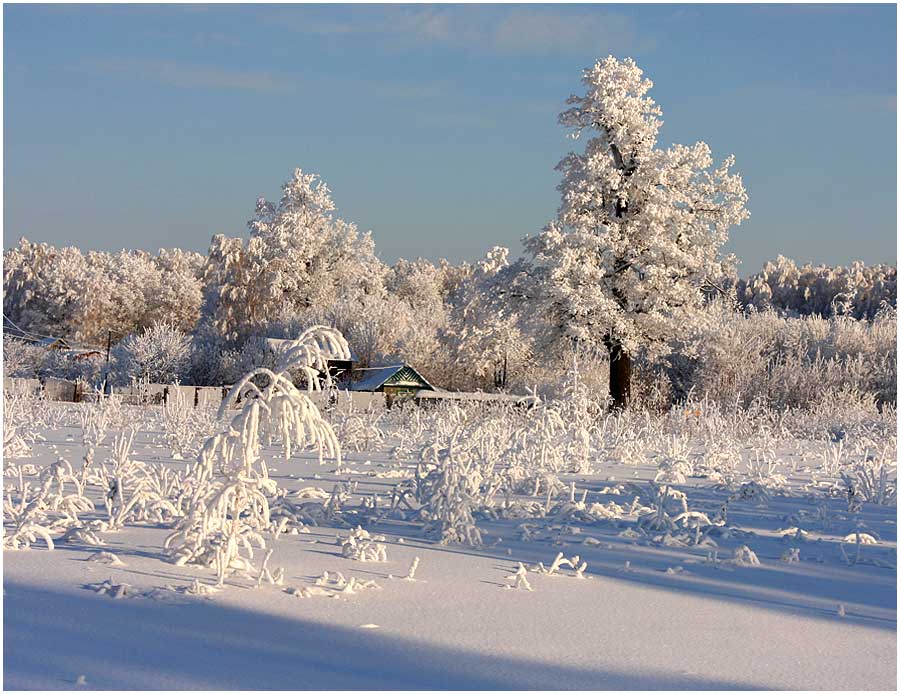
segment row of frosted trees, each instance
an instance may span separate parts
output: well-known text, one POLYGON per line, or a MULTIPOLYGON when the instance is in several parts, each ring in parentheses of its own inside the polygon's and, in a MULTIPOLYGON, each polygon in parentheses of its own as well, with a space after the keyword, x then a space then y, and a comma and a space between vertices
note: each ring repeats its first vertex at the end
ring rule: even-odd
POLYGON ((848 316, 869 319, 896 302, 896 268, 885 266, 801 267, 781 257, 747 280, 736 280, 735 259, 720 253, 731 229, 748 217, 746 191, 730 157, 717 166, 706 143, 658 147, 661 110, 648 95, 652 84, 633 61, 609 57, 583 72, 584 94, 572 96, 559 122, 585 141, 583 151, 569 153, 559 164, 561 202, 557 216, 536 236, 526 237, 524 255, 512 263, 507 249, 495 248, 474 264, 401 260, 389 267, 377 258, 372 237, 337 216, 328 186, 315 175, 296 169, 276 202, 259 199, 246 237, 214 236, 207 255, 180 251, 100 253, 25 241, 4 252, 4 324, 31 337, 63 336, 85 345, 103 346, 108 337, 118 344, 115 361, 124 369, 169 360, 181 380, 202 384, 229 382, 264 358, 264 337, 293 337, 313 323, 340 329, 364 364, 394 359, 410 362, 436 382, 451 388, 525 387, 552 380, 575 353, 584 365, 603 362, 612 402, 621 406, 631 398, 632 365, 660 363, 676 354, 692 355, 721 318, 703 308, 713 298, 736 309, 776 310, 792 315, 848 316), (184 353, 173 359, 154 358, 154 339, 184 353))

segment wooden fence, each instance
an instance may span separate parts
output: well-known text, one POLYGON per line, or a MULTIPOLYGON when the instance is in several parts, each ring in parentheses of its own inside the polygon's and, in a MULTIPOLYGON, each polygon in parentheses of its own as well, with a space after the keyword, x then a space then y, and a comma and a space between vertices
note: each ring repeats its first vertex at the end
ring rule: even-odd
MULTIPOLYGON (((177 396, 184 397, 188 403, 194 406, 218 408, 231 387, 208 387, 159 384, 138 384, 138 385, 114 388, 113 393, 120 395, 125 403, 160 405, 177 396)), ((97 392, 83 383, 53 378, 43 379, 3 378, 3 392, 34 396, 42 395, 49 400, 65 402, 95 401, 97 392)), ((338 411, 355 411, 378 410, 385 408, 385 398, 383 393, 358 392, 340 390, 329 392, 315 392, 308 395, 320 410, 333 405, 338 411)))

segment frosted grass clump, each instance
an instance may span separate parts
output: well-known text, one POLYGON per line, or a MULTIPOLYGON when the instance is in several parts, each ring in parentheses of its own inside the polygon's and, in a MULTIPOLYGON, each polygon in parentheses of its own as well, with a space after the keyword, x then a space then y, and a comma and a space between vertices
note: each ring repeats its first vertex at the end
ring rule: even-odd
POLYGON ((787 548, 782 554, 780 558, 781 561, 788 564, 800 564, 800 552, 799 548, 787 548))
POLYGON ((563 552, 559 552, 549 568, 545 567, 542 562, 530 568, 531 571, 537 573, 549 576, 558 575, 558 571, 563 567, 567 567, 573 571, 575 578, 584 579, 584 572, 587 568, 587 563, 583 561, 578 555, 568 558, 564 557, 563 552))
POLYGON ((39 478, 42 486, 47 485, 46 505, 49 511, 63 514, 63 517, 53 524, 54 528, 60 527, 65 528, 80 524, 78 513, 88 512, 94 510, 94 503, 85 495, 87 483, 86 477, 89 467, 87 461, 80 474, 76 476, 71 465, 67 460, 60 458, 57 462, 48 466, 41 471, 39 478))
POLYGON ((534 591, 528 580, 527 575, 527 570, 523 563, 519 562, 517 570, 512 574, 505 577, 508 579, 514 579, 515 581, 514 586, 505 586, 508 588, 512 588, 529 591, 534 591))
POLYGON ((271 530, 269 498, 277 494, 277 486, 270 476, 260 448, 262 440, 281 439, 286 459, 297 449, 314 445, 321 459, 324 452, 340 461, 340 447, 333 431, 308 396, 294 385, 289 374, 299 372, 306 381, 308 393, 317 388, 319 373, 327 373, 327 359, 332 358, 349 358, 349 349, 343 337, 332 328, 314 326, 301 334, 281 356, 275 369, 257 368, 245 375, 232 389, 221 405, 219 413, 222 417, 242 394, 246 399, 240 412, 233 417, 227 429, 209 439, 201 450, 188 482, 193 490, 188 512, 165 541, 165 547, 176 565, 190 563, 215 568, 219 586, 223 585, 226 577, 236 573, 255 580, 263 572, 253 568, 254 549, 266 550, 264 534, 271 530))
POLYGON ((98 403, 97 405, 84 407, 80 409, 78 414, 82 432, 82 444, 90 448, 96 448, 101 445, 106 437, 111 425, 111 418, 109 409, 98 403))
POLYGON ((363 562, 387 562, 386 546, 377 540, 384 540, 383 536, 372 537, 368 532, 360 527, 356 527, 346 538, 338 538, 338 542, 341 546, 342 556, 351 559, 363 562))
POLYGON ((476 547, 482 544, 481 534, 476 525, 473 513, 478 503, 478 491, 481 480, 475 462, 460 443, 461 427, 451 435, 447 445, 442 447, 437 445, 427 447, 423 454, 427 462, 417 470, 418 500, 422 504, 419 514, 426 523, 425 529, 426 535, 437 538, 443 544, 463 544, 476 547), (422 467, 429 471, 422 475, 422 467))
MULTIPOLYGON (((165 496, 166 490, 154 482, 148 465, 133 458, 132 453, 135 431, 131 430, 117 434, 113 441, 109 460, 94 468, 89 468, 89 481, 104 490, 104 503, 107 513, 103 531, 117 531, 123 529, 128 522, 160 522, 180 516, 179 509, 165 496)), ((86 465, 92 459, 87 456, 86 465)))
POLYGON ((862 545, 878 545, 878 540, 872 535, 864 532, 858 527, 855 532, 849 534, 842 539, 839 548, 845 562, 849 567, 860 563, 862 558, 862 545), (855 553, 852 557, 847 554, 844 546, 849 544, 855 546, 855 553))
POLYGON ((195 406, 188 396, 176 383, 174 387, 170 389, 170 394, 162 408, 162 421, 167 445, 171 448, 174 457, 187 459, 196 457, 203 440, 213 429, 214 418, 211 408, 195 406))
POLYGON ((847 489, 847 493, 850 498, 857 497, 863 501, 874 504, 888 506, 897 506, 897 464, 895 458, 889 458, 885 451, 877 461, 873 456, 866 455, 862 461, 856 463, 850 471, 841 471, 841 476, 847 489))
POLYGON ((759 566, 760 562, 755 552, 745 545, 735 548, 731 561, 734 565, 747 567, 754 566, 759 566))

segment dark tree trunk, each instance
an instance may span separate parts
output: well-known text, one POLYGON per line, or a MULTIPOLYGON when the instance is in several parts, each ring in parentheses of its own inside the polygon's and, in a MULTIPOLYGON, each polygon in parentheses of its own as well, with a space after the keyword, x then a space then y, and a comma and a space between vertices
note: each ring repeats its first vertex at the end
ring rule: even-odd
POLYGON ((622 410, 630 403, 631 394, 632 359, 617 343, 609 346, 610 363, 609 386, 613 409, 622 410))

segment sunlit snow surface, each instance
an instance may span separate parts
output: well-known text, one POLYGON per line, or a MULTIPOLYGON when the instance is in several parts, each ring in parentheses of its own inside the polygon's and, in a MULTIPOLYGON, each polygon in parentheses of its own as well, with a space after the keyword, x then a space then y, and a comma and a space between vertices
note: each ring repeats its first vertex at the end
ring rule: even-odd
MULTIPOLYGON (((285 569, 282 586, 234 577, 218 592, 202 594, 189 590, 194 582, 215 583, 214 570, 173 565, 161 551, 168 528, 128 526, 120 532, 101 533, 105 547, 63 543, 48 553, 39 540, 30 550, 4 551, 4 685, 6 689, 815 689, 894 689, 896 685, 896 508, 865 504, 855 520, 848 515, 846 499, 811 492, 808 457, 826 443, 808 440, 778 451, 787 485, 763 506, 751 501, 731 503, 728 521, 741 531, 710 546, 678 547, 626 532, 636 524, 630 520, 479 519, 484 547, 442 546, 422 537, 420 524, 388 518, 367 530, 384 538, 387 562, 362 562, 343 556, 337 537, 347 538, 350 528, 310 527, 308 533, 280 535, 268 565, 285 569), (528 571, 532 591, 511 589, 518 564, 550 566, 559 551, 587 562, 586 580, 578 580, 568 568, 549 575, 528 571), (839 546, 860 519, 879 542, 861 547, 861 563, 848 566, 839 546), (297 597, 303 588, 312 589, 325 571, 378 586, 348 593, 322 588, 310 597, 297 597), (741 566, 730 561, 735 549, 744 544, 758 556, 760 566, 741 566), (783 539, 776 531, 792 527, 800 516, 806 537, 783 539), (101 550, 116 555, 125 565, 89 560, 101 550), (799 548, 800 562, 787 563, 780 558, 791 547, 799 548), (421 558, 413 581, 404 579, 415 556, 421 558), (101 586, 125 586, 117 600, 101 586), (532 540, 522 541, 521 523, 530 523, 532 540)), ((313 455, 283 460, 277 447, 264 448, 272 478, 289 491, 318 486, 329 493, 337 480, 359 480, 350 508, 374 491, 385 499, 415 458, 397 462, 390 454, 394 432, 387 428, 385 441, 367 452, 346 451, 341 475, 333 461, 320 466, 313 455)), ((657 462, 635 465, 603 460, 594 475, 560 475, 591 503, 631 504, 636 489, 619 484, 626 480, 644 488, 657 472, 657 462)), ((84 453, 77 417, 63 416, 60 427, 38 430, 30 461, 43 468, 61 457, 78 466, 84 453)), ((135 459, 184 471, 188 463, 172 459, 152 407, 145 416, 136 413, 135 459)), ((687 493, 691 509, 713 516, 729 494, 707 479, 691 477, 677 487, 687 493)), ((100 511, 81 515, 85 519, 102 516, 101 495, 90 492, 100 511)), ((111 435, 95 455, 108 455, 111 435)), ((853 558, 856 546, 846 543, 845 552, 853 558)))

